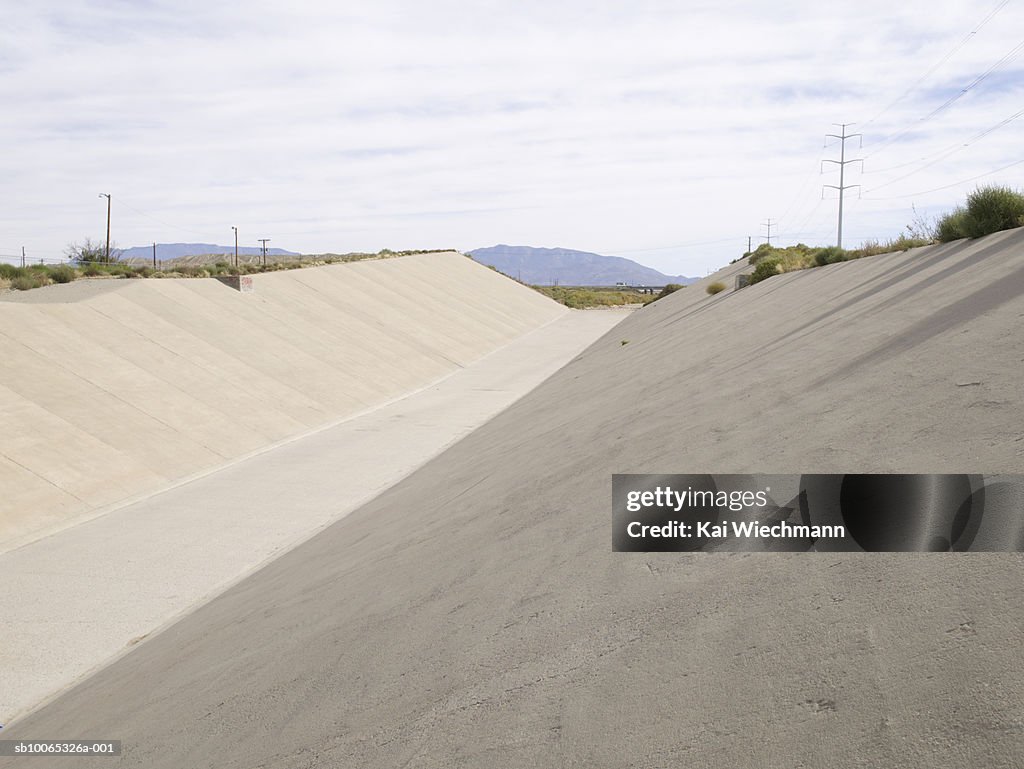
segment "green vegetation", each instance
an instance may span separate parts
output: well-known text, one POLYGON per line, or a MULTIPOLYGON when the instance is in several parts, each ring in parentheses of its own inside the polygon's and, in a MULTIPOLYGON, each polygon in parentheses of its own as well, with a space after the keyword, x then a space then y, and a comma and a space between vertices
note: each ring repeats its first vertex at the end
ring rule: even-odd
POLYGON ((657 299, 653 296, 642 294, 636 291, 617 288, 604 288, 600 287, 588 288, 533 286, 535 290, 568 307, 575 309, 606 306, 618 306, 634 304, 646 304, 657 299))
POLYGON ((46 285, 47 281, 46 276, 38 272, 34 274, 27 272, 24 274, 13 278, 10 282, 13 289, 21 291, 28 290, 46 285))
POLYGON ((939 242, 949 242, 968 237, 966 233, 966 220, 967 216, 965 208, 960 207, 942 217, 937 224, 936 229, 936 237, 939 242))
MULTIPOLYGON (((755 269, 750 278, 750 285, 759 282, 784 271, 782 268, 783 262, 782 258, 778 256, 770 256, 772 257, 763 258, 758 262, 755 269)), ((801 266, 794 269, 803 269, 801 266)))
POLYGON ((1002 186, 992 185, 978 188, 968 196, 966 203, 934 221, 921 217, 914 208, 914 221, 906 227, 907 232, 886 242, 866 241, 860 248, 849 250, 833 246, 812 248, 803 244, 782 248, 762 244, 756 250, 745 255, 751 265, 755 267, 750 279, 751 285, 777 274, 881 254, 907 250, 937 242, 948 242, 964 238, 976 238, 1015 227, 1024 226, 1024 193, 1002 186))
POLYGON ((665 297, 681 289, 685 288, 685 285, 671 283, 664 286, 657 296, 651 301, 656 301, 665 297))
POLYGON ((710 295, 714 295, 723 291, 726 290, 726 286, 723 282, 717 281, 710 284, 706 287, 706 293, 710 295))
POLYGON ((326 254, 296 257, 268 262, 266 266, 254 261, 240 262, 237 268, 222 256, 187 257, 169 262, 156 269, 149 263, 133 263, 119 260, 120 251, 112 247, 110 261, 104 261, 105 245, 97 245, 88 239, 82 244, 71 244, 65 253, 73 260, 67 264, 53 265, 36 264, 21 268, 0 262, 0 289, 30 290, 54 283, 67 283, 84 278, 205 278, 232 275, 243 275, 339 263, 450 251, 451 249, 394 252, 386 249, 376 254, 366 253, 326 254), (198 264, 182 264, 186 260, 196 260, 198 264), (99 259, 88 258, 100 255, 99 259))
POLYGON ((645 294, 632 289, 617 287, 567 287, 531 286, 537 291, 573 309, 581 309, 606 306, 646 305, 686 287, 681 284, 667 284, 657 295, 645 294))
POLYGON ((749 263, 755 267, 750 279, 751 285, 774 275, 886 253, 909 250, 911 248, 927 245, 934 241, 930 238, 916 237, 910 234, 902 234, 896 238, 883 243, 876 241, 867 241, 858 249, 842 249, 837 246, 811 247, 801 243, 796 245, 783 248, 762 244, 749 255, 749 263))
POLYGON ((61 284, 70 282, 74 280, 78 277, 77 271, 72 267, 65 265, 61 265, 48 270, 48 276, 52 282, 61 284))
POLYGON ((937 222, 935 235, 940 242, 947 242, 963 238, 975 238, 1024 225, 1024 194, 1005 186, 991 185, 986 187, 979 187, 967 197, 966 206, 960 206, 944 216, 937 222))
POLYGON ((81 243, 71 243, 65 250, 65 254, 70 260, 79 264, 106 264, 118 262, 122 251, 112 242, 108 250, 106 242, 94 242, 88 237, 81 243))

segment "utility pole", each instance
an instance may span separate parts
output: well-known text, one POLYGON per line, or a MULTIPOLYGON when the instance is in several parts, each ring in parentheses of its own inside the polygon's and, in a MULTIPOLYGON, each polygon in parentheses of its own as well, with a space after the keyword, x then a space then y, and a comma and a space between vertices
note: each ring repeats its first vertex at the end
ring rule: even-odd
POLYGON ((266 238, 259 239, 262 245, 263 266, 266 267, 267 252, 266 243, 272 239, 266 238))
POLYGON ((839 165, 840 176, 839 185, 823 185, 829 188, 837 189, 839 193, 838 222, 837 233, 837 247, 842 248, 843 207, 844 189, 861 186, 859 185, 844 185, 845 169, 846 164, 859 162, 863 165, 863 159, 845 159, 845 140, 860 136, 862 140, 862 134, 846 134, 846 128, 852 124, 833 124, 841 127, 841 134, 827 134, 826 138, 836 138, 840 140, 841 146, 841 153, 840 160, 822 160, 822 173, 824 163, 833 163, 839 165))
POLYGON ((234 259, 234 265, 237 271, 238 265, 238 228, 235 226, 231 226, 234 231, 235 244, 234 259))
MULTIPOLYGON (((770 217, 767 222, 762 224, 761 226, 767 226, 767 242, 769 246, 771 242, 771 229, 773 225, 770 217)), ((774 226, 778 227, 777 226, 777 221, 774 226)))
POLYGON ((25 248, 26 247, 22 246, 22 254, 21 265, 23 269, 26 265, 26 259, 25 248))
POLYGON ((110 230, 111 208, 111 195, 100 192, 99 197, 106 197, 108 202, 107 211, 106 245, 105 252, 105 262, 110 263, 110 230))
POLYGON ((153 244, 153 268, 156 269, 157 267, 157 246, 155 242, 153 244))
POLYGON ((751 236, 748 236, 748 246, 747 253, 748 255, 753 252, 752 251, 752 240, 751 236))

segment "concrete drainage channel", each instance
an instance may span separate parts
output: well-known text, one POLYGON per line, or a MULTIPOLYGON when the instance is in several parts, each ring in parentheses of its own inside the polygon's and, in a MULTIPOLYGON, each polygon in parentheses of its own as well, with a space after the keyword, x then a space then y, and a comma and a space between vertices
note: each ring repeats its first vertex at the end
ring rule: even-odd
POLYGON ((371 499, 522 396, 629 314, 625 310, 569 312, 427 388, 375 410, 188 483, 0 555, 0 616, 6 617, 0 628, 0 724, 7 724, 132 648, 161 628, 371 499))

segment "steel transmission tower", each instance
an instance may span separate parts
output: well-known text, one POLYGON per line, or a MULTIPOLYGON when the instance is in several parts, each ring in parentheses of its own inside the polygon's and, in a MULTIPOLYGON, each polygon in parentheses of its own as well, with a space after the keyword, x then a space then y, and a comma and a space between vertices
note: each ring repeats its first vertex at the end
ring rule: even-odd
POLYGON ((837 246, 842 248, 843 206, 845 188, 860 187, 860 185, 844 185, 845 164, 860 162, 863 166, 863 159, 845 159, 845 140, 856 137, 862 137, 862 134, 846 134, 846 128, 852 124, 833 124, 841 127, 841 134, 827 134, 826 138, 836 138, 840 140, 841 146, 841 153, 840 160, 822 160, 822 173, 824 163, 833 163, 839 165, 840 176, 839 185, 823 185, 823 187, 837 189, 839 193, 838 223, 837 234, 837 246))

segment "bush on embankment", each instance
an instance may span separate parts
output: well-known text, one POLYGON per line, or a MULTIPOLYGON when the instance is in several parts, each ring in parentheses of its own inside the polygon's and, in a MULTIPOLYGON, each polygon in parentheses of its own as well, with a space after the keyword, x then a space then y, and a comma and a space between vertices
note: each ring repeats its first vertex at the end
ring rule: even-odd
POLYGON ((940 218, 936 226, 936 237, 941 242, 948 242, 964 238, 976 238, 1004 230, 1024 226, 1024 194, 1005 186, 991 185, 984 187, 979 187, 969 195, 964 206, 959 206, 951 212, 940 218))

